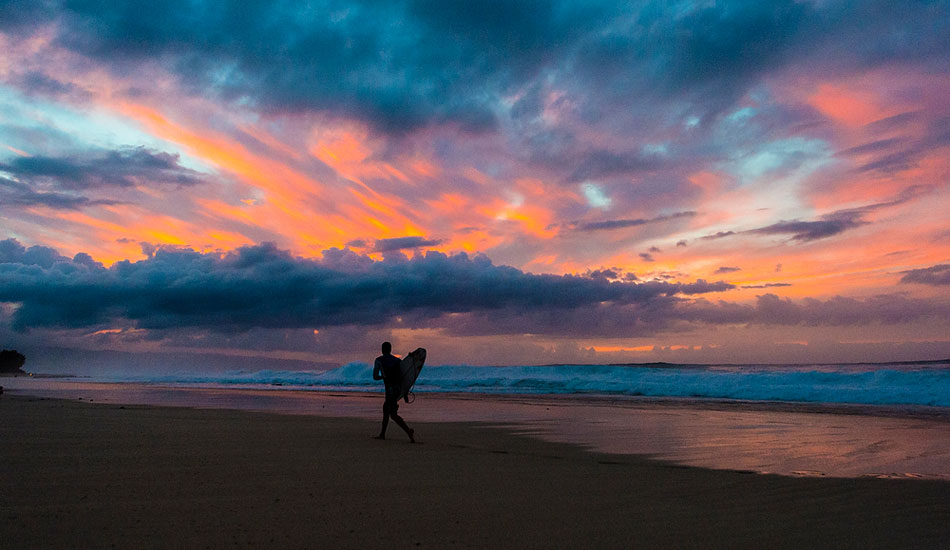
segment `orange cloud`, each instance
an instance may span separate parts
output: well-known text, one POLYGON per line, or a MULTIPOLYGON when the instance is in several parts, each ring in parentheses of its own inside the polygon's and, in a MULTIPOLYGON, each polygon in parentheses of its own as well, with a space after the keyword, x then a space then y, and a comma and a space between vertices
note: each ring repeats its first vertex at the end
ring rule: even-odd
POLYGON ((808 98, 808 103, 825 115, 848 126, 855 127, 861 126, 888 116, 890 112, 880 106, 872 93, 838 84, 823 83, 818 86, 817 91, 808 98))
POLYGON ((710 171, 704 170, 695 173, 689 176, 689 181, 698 187, 702 189, 707 196, 715 195, 726 187, 727 183, 727 177, 726 175, 710 171))
POLYGON ((185 147, 198 156, 210 162, 224 170, 228 171, 268 192, 268 200, 273 203, 287 216, 294 218, 300 218, 298 202, 304 198, 320 194, 321 184, 291 169, 287 166, 253 154, 242 146, 224 137, 211 134, 207 138, 170 121, 157 111, 143 105, 125 103, 116 107, 120 112, 140 122, 157 136, 185 147))

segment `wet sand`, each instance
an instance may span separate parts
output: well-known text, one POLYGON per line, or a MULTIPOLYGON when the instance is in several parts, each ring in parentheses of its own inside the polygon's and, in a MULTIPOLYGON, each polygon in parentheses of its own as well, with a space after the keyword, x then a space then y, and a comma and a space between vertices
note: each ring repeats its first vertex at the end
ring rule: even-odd
MULTIPOLYGON (((421 394, 413 403, 400 409, 409 422, 478 422, 557 443, 571 443, 597 452, 648 457, 703 468, 740 470, 798 476, 923 478, 950 481, 950 408, 892 407, 790 403, 638 398, 586 395, 421 394)), ((381 392, 336 392, 267 386, 254 388, 216 387, 212 388, 21 378, 9 387, 11 394, 90 401, 101 403, 227 409, 313 416, 346 417, 378 420, 382 403, 381 392)))
POLYGON ((592 453, 571 445, 546 442, 475 423, 414 423, 423 444, 410 445, 393 425, 388 441, 375 441, 376 421, 283 415, 239 411, 96 404, 6 394, 0 398, 0 539, 7 548, 321 547, 542 548, 573 546, 607 548, 660 547, 697 548, 934 548, 950 546, 950 484, 942 481, 796 478, 684 467, 629 456, 592 453))

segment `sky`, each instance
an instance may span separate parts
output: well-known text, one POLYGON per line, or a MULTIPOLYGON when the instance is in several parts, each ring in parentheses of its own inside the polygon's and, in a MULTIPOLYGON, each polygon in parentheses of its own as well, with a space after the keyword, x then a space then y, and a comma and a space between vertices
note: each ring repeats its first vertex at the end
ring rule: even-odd
POLYGON ((143 4, 105 0, 0 0, 0 345, 36 357, 120 353, 127 362, 165 356, 196 367, 222 356, 242 365, 289 359, 320 366, 372 360, 385 339, 400 353, 426 346, 431 363, 471 365, 628 362, 761 363, 926 360, 950 356, 950 2, 877 1, 569 2, 340 1, 320 2, 170 0, 143 4))

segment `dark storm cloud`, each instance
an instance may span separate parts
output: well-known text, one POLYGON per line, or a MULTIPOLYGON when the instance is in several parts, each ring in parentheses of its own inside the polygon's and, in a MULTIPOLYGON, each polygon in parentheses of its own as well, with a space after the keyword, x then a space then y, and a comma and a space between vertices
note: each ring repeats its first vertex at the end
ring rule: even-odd
POLYGON ((423 247, 430 247, 439 245, 443 241, 437 240, 427 239, 423 237, 411 236, 413 237, 405 237, 376 240, 373 250, 376 252, 389 252, 407 249, 411 249, 423 247))
POLYGON ((441 328, 453 334, 545 334, 596 335, 647 334, 684 322, 835 326, 903 322, 929 317, 950 318, 950 306, 938 300, 919 300, 900 295, 879 296, 861 300, 837 297, 824 301, 809 299, 796 302, 767 293, 750 306, 687 297, 735 289, 726 282, 611 282, 604 271, 603 276, 533 275, 510 267, 493 265, 486 257, 450 256, 433 252, 413 258, 376 261, 348 250, 330 249, 321 260, 299 259, 269 244, 241 248, 227 254, 203 254, 187 249, 158 249, 149 259, 136 262, 122 261, 107 268, 81 253, 69 259, 49 248, 36 246, 27 248, 12 239, 0 241, 0 301, 17 303, 12 313, 13 326, 21 330, 32 328, 130 326, 158 331, 192 328, 221 333, 243 332, 255 329, 296 329, 343 326, 395 326, 441 328))
MULTIPOLYGON (((147 64, 161 64, 197 93, 215 92, 222 99, 284 111, 329 112, 362 119, 385 131, 400 132, 431 123, 451 123, 474 129, 491 128, 497 121, 498 100, 543 81, 574 91, 588 120, 609 117, 616 106, 645 106, 677 97, 702 98, 694 106, 708 115, 736 102, 762 75, 795 63, 807 63, 815 70, 844 72, 896 62, 940 68, 946 65, 950 43, 946 2, 860 2, 736 1, 687 6, 665 2, 545 2, 540 0, 484 2, 418 0, 285 3, 256 0, 209 2, 186 0, 135 4, 113 0, 66 0, 45 2, 0 2, 0 30, 27 35, 39 24, 57 22, 59 43, 125 73, 147 64), (926 29, 908 39, 908 29, 926 29)), ((579 164, 576 176, 631 169, 629 156, 579 164)))
POLYGON ((16 327, 86 327, 115 322, 132 322, 141 328, 199 327, 218 331, 241 331, 253 328, 303 328, 352 324, 387 325, 399 316, 421 325, 450 313, 512 310, 545 312, 549 315, 590 307, 645 306, 656 300, 664 301, 674 296, 719 292, 735 288, 728 283, 699 280, 692 283, 647 282, 643 283, 619 282, 575 276, 532 275, 510 267, 495 266, 485 257, 452 256, 431 252, 423 256, 376 261, 348 250, 328 249, 320 261, 297 258, 268 244, 241 248, 225 255, 203 254, 187 249, 159 248, 150 258, 137 262, 121 261, 106 269, 83 254, 69 259, 43 247, 25 248, 13 239, 0 242, 0 302, 20 303, 13 316, 16 327))
POLYGON ((61 263, 69 263, 70 259, 61 255, 55 250, 51 248, 42 246, 33 246, 27 249, 14 239, 7 239, 0 242, 0 264, 19 264, 27 266, 38 266, 44 268, 51 268, 54 264, 61 263))
POLYGON ((202 174, 179 165, 179 155, 156 151, 141 147, 116 150, 83 152, 70 156, 51 157, 42 156, 16 157, 6 163, 0 163, 0 171, 22 183, 47 184, 59 189, 80 190, 113 186, 128 187, 143 184, 167 184, 189 186, 203 182, 202 174))
POLYGON ((901 283, 916 283, 937 286, 950 285, 950 264, 939 264, 931 267, 906 271, 902 272, 903 276, 900 280, 901 283))

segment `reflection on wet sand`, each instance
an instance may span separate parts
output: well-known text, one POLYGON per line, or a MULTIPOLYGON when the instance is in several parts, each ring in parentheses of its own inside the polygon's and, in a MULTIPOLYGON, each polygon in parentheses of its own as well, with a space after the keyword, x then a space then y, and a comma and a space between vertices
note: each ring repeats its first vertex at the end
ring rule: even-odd
MULTIPOLYGON (((950 479, 950 412, 941 409, 909 409, 681 400, 657 400, 630 398, 507 396, 420 394, 415 402, 404 409, 407 420, 414 422, 477 422, 552 441, 576 444, 602 452, 643 455, 691 466, 789 475, 853 477, 864 476, 950 479)), ((291 414, 377 418, 383 400, 380 394, 269 389, 183 388, 128 384, 109 384, 17 378, 5 380, 7 391, 39 396, 113 403, 254 410, 291 414)))

